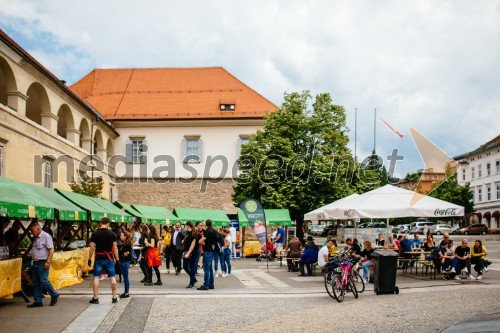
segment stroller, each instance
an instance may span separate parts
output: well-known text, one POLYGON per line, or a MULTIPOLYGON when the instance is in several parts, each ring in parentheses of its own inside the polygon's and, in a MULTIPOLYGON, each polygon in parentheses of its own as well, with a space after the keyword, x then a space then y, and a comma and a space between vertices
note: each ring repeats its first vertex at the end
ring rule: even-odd
POLYGON ((276 258, 276 251, 274 247, 273 243, 272 243, 268 241, 267 243, 268 253, 266 253, 266 247, 267 246, 263 245, 260 250, 260 254, 256 259, 256 261, 260 262, 263 259, 268 259, 269 257, 269 261, 274 261, 276 258))

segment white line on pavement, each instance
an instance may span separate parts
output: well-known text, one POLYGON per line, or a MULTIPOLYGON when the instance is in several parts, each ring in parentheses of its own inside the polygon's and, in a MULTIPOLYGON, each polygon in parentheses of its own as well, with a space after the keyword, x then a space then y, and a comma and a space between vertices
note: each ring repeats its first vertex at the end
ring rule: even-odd
POLYGON ((64 333, 91 333, 95 332, 101 323, 111 310, 113 307, 111 300, 107 301, 100 300, 100 304, 92 304, 77 317, 66 329, 61 332, 64 333))
POLYGON ((262 279, 270 284, 271 286, 279 288, 291 288, 289 285, 278 279, 270 275, 265 272, 257 270, 258 271, 253 271, 252 274, 262 279))

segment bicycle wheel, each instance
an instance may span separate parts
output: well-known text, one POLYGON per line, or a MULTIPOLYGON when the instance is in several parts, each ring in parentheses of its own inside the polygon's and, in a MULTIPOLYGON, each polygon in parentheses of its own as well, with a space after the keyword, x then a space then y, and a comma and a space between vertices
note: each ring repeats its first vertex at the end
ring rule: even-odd
POLYGON ((333 272, 329 272, 324 275, 324 280, 325 288, 330 297, 335 298, 333 294, 332 288, 333 282, 332 277, 334 273, 333 272))
POLYGON ((359 295, 358 294, 357 288, 356 287, 356 283, 355 285, 354 280, 352 277, 349 279, 350 289, 353 294, 355 298, 356 299, 357 299, 359 295))
POLYGON ((362 293, 365 289, 365 283, 363 279, 360 275, 358 271, 354 270, 353 271, 353 281, 356 286, 358 293, 362 293))
POLYGON ((336 274, 335 275, 332 280, 332 292, 334 297, 338 302, 342 302, 344 299, 344 292, 342 289, 342 287, 341 276, 340 276, 336 274))

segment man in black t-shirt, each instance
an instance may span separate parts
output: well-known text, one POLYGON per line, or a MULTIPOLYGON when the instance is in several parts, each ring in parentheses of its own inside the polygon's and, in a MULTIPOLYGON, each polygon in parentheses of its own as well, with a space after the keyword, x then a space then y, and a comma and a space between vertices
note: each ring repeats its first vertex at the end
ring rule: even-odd
POLYGON ((213 263, 213 259, 217 238, 216 231, 212 227, 212 221, 209 219, 204 222, 207 228, 204 232, 204 236, 201 238, 199 243, 202 245, 203 251, 203 260, 204 280, 204 284, 200 287, 196 290, 205 290, 214 289, 214 278, 213 263))
POLYGON ((459 275, 462 271, 466 273, 468 277, 468 280, 476 280, 471 274, 471 265, 470 261, 471 255, 470 257, 471 251, 469 246, 468 248, 468 243, 466 239, 463 239, 460 246, 455 249, 455 256, 457 260, 456 263, 456 270, 457 274, 454 279, 459 280, 458 273, 459 275))
POLYGON ((89 260, 88 265, 91 266, 91 259, 95 254, 95 258, 93 272, 94 281, 93 284, 93 299, 88 303, 95 304, 99 304, 98 292, 99 288, 99 280, 102 274, 103 267, 106 270, 107 274, 110 279, 112 292, 112 303, 117 303, 116 290, 117 286, 115 276, 115 260, 118 261, 117 237, 115 233, 108 229, 110 222, 109 218, 105 217, 101 221, 99 229, 93 233, 90 242, 89 260))

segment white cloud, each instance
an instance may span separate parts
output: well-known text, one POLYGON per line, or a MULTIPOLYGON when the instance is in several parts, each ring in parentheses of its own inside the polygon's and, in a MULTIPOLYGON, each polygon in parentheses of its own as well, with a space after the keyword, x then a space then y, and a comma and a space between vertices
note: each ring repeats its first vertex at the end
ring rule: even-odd
POLYGON ((95 67, 154 67, 223 66, 240 79, 279 105, 284 92, 308 89, 314 93, 330 91, 336 103, 346 106, 351 138, 354 138, 354 108, 358 107, 358 152, 371 152, 373 141, 373 109, 395 127, 407 133, 404 139, 400 139, 378 122, 377 150, 387 156, 394 146, 407 156, 401 173, 424 167, 408 133, 408 127, 414 127, 451 155, 459 154, 474 148, 499 134, 500 118, 500 2, 432 1, 405 2, 401 1, 237 1, 94 1, 77 2, 49 0, 37 1, 20 0, 14 1, 0 0, 0 20, 8 29, 24 37, 26 44, 21 44, 61 78, 74 81, 83 76, 95 67))

